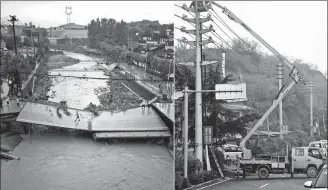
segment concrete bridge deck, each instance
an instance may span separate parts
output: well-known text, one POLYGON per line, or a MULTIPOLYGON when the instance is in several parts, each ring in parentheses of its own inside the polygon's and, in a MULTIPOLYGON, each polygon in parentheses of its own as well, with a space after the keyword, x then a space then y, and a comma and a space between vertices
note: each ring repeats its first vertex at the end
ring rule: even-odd
POLYGON ((72 114, 69 116, 65 115, 61 110, 60 112, 63 118, 59 118, 56 112, 56 108, 52 106, 44 104, 30 102, 26 102, 22 109, 16 120, 16 121, 64 128, 82 130, 93 132, 97 132, 98 137, 103 138, 107 135, 114 138, 124 137, 124 133, 128 133, 127 136, 135 137, 140 136, 167 137, 169 132, 168 128, 153 108, 149 107, 144 108, 140 107, 130 109, 124 112, 99 112, 99 117, 94 117, 91 112, 69 108, 68 111, 72 114), (76 112, 78 112, 81 121, 76 121, 76 112), (102 136, 101 132, 106 132, 106 134, 102 136), (138 133, 136 134, 131 133, 131 132, 138 133), (113 132, 110 135, 109 132, 113 132))

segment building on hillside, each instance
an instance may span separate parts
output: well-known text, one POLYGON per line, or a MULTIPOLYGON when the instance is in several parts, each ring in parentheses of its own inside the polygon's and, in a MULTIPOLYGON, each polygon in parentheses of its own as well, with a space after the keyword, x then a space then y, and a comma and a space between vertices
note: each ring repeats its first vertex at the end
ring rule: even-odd
POLYGON ((154 34, 160 34, 160 31, 153 31, 154 34))
POLYGON ((142 37, 142 40, 147 41, 151 41, 152 39, 152 37, 149 37, 146 36, 142 37))
POLYGON ((150 48, 150 51, 156 56, 161 58, 172 59, 173 59, 174 51, 170 49, 165 49, 168 47, 163 44, 161 44, 155 47, 150 48))
MULTIPOLYGON (((1 25, 1 34, 4 35, 13 36, 13 30, 12 25, 1 25)), ((20 36, 24 35, 24 30, 25 26, 19 25, 15 25, 15 36, 20 36)))
POLYGON ((66 44, 67 42, 65 38, 48 38, 49 42, 49 44, 53 45, 66 44))
POLYGON ((159 43, 161 44, 165 44, 170 40, 168 38, 160 38, 160 39, 159 43))
POLYGON ((146 41, 146 45, 154 46, 158 45, 158 41, 146 41))
POLYGON ((88 31, 87 26, 82 25, 78 25, 74 23, 71 23, 63 25, 57 27, 49 28, 50 34, 49 36, 53 38, 61 38, 78 39, 86 39, 88 36, 88 31))
POLYGON ((166 31, 166 35, 170 38, 174 38, 174 34, 172 30, 171 29, 167 29, 166 31))
POLYGON ((24 31, 24 36, 29 37, 34 37, 32 38, 39 37, 44 38, 48 37, 48 30, 44 28, 37 28, 25 27, 23 31, 24 31))
POLYGON ((170 50, 174 51, 174 43, 173 39, 169 39, 165 44, 165 49, 166 51, 170 50))
POLYGON ((8 30, 6 26, 5 25, 1 25, 1 35, 8 35, 8 30))

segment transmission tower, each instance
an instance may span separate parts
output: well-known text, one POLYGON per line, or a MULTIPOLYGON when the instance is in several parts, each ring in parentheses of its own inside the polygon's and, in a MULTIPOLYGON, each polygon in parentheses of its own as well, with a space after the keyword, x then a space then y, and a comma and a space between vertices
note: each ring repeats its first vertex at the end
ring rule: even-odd
POLYGON ((67 16, 67 24, 69 24, 71 22, 70 17, 71 13, 72 15, 72 10, 71 6, 67 7, 69 6, 66 6, 65 13, 67 16))

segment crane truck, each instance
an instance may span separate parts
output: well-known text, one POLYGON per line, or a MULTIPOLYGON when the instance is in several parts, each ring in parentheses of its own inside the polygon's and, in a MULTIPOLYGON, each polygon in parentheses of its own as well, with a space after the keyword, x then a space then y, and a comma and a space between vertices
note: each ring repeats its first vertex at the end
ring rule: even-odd
POLYGON ((239 162, 245 176, 245 171, 247 167, 250 172, 258 173, 259 178, 267 178, 272 173, 306 173, 308 177, 316 177, 319 169, 326 161, 326 159, 316 147, 293 147, 290 155, 288 155, 288 146, 286 156, 253 156, 251 150, 246 148, 245 144, 256 130, 262 125, 265 120, 293 87, 296 84, 300 82, 306 84, 305 80, 300 76, 297 68, 256 33, 247 25, 242 21, 227 8, 213 1, 209 1, 207 7, 213 10, 212 5, 213 5, 221 9, 223 13, 229 17, 232 20, 239 24, 259 41, 279 59, 279 61, 288 66, 291 70, 289 75, 282 86, 269 109, 264 113, 255 125, 246 135, 242 140, 239 145, 242 150, 242 157, 239 162), (292 79, 289 85, 285 85, 290 78, 292 79))

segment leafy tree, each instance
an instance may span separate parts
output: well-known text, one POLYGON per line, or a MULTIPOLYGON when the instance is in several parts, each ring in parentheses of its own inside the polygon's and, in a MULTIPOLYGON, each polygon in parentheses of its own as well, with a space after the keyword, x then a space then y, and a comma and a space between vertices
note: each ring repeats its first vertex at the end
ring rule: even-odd
MULTIPOLYGON (((232 135, 237 134, 246 135, 246 124, 257 119, 259 119, 259 115, 255 114, 248 114, 238 118, 234 119, 235 116, 233 112, 225 108, 223 105, 225 101, 215 99, 215 93, 203 93, 203 103, 205 107, 208 116, 204 117, 203 120, 204 125, 209 125, 213 126, 213 132, 216 137, 221 138, 227 134, 231 134, 232 135), (224 121, 218 116, 220 115, 226 117, 226 121, 224 121)), ((215 89, 215 84, 225 84, 232 81, 232 75, 228 75, 224 78, 220 77, 220 72, 218 67, 213 67, 209 69, 205 85, 203 89, 207 90, 211 90, 215 89)), ((185 66, 179 66, 176 70, 176 85, 182 87, 182 83, 185 83, 189 89, 195 89, 195 77, 186 69, 180 69, 185 66)), ((195 93, 190 94, 189 102, 188 121, 190 125, 189 133, 190 133, 189 137, 193 142, 194 138, 195 128, 194 129, 195 115, 195 93)), ((185 97, 181 97, 178 101, 183 102, 185 97)), ((181 138, 181 131, 180 131, 177 138, 181 138)), ((180 112, 175 114, 181 114, 180 112)))

